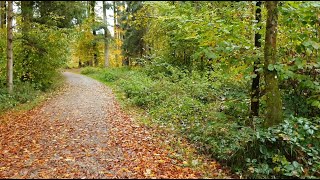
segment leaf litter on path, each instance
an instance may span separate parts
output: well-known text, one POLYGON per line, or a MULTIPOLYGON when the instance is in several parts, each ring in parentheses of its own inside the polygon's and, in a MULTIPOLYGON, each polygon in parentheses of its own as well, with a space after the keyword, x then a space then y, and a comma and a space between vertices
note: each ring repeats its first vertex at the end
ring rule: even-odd
MULTIPOLYGON (((0 117, 1 121, 0 128, 0 178, 77 178, 81 179, 92 178, 201 178, 205 177, 214 178, 231 178, 229 171, 223 168, 215 161, 192 157, 192 160, 184 154, 177 158, 177 152, 170 147, 170 142, 174 141, 174 137, 158 128, 147 127, 136 122, 122 111, 111 90, 104 85, 90 78, 77 74, 66 72, 64 74, 67 78, 67 84, 63 91, 40 106, 26 112, 18 114, 7 113, 0 117), (203 168, 193 168, 199 165, 200 161, 204 164, 203 168)), ((182 141, 183 146, 193 151, 186 141, 182 141)))

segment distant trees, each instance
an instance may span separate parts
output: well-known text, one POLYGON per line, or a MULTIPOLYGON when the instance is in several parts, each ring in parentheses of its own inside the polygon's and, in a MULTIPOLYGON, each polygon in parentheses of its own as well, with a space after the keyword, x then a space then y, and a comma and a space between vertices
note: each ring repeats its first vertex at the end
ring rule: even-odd
POLYGON ((6 72, 6 81, 9 91, 13 91, 13 82, 20 81, 31 83, 37 89, 46 90, 53 82, 53 80, 57 74, 57 69, 63 66, 67 59, 69 49, 68 38, 70 38, 70 28, 76 24, 81 22, 81 18, 83 13, 83 7, 80 2, 61 2, 27 1, 16 1, 15 5, 19 8, 21 13, 14 16, 16 24, 15 27, 12 27, 13 15, 13 1, 1 1, 0 8, 0 16, 1 34, 4 33, 4 28, 7 27, 7 32, 0 37, 7 37, 0 40, 0 49, 7 49, 7 54, 1 54, 0 63, 0 73, 6 72), (3 66, 2 59, 6 59, 6 70, 2 72, 3 66), (7 39, 5 43, 3 39, 7 39))
POLYGON ((104 42, 103 49, 104 54, 103 63, 105 67, 109 67, 110 65, 115 66, 129 65, 130 58, 142 57, 142 54, 145 50, 143 40, 143 35, 145 30, 141 29, 138 30, 133 24, 135 23, 135 14, 143 5, 142 1, 114 1, 110 4, 106 2, 102 2, 103 17, 102 21, 93 15, 94 7, 93 9, 94 1, 86 2, 87 10, 88 20, 78 27, 83 29, 78 34, 78 42, 76 46, 77 55, 79 58, 79 66, 97 66, 96 62, 102 61, 100 50, 101 46, 101 42, 104 42), (109 34, 106 11, 111 8, 113 11, 113 28, 114 32, 113 37, 109 34), (90 26, 94 35, 92 36, 81 34, 88 30, 86 26, 90 26), (88 49, 85 52, 93 53, 93 59, 86 57, 85 53, 81 53, 84 49, 88 49), (104 28, 104 37, 95 33, 99 30, 104 28), (96 63, 90 63, 92 59, 96 63))

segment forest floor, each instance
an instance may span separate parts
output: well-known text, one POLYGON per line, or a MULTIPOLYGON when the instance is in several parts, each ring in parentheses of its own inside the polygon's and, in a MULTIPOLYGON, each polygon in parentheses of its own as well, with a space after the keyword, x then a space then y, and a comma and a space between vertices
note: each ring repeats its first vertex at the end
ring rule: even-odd
POLYGON ((185 140, 179 140, 179 149, 172 148, 172 144, 177 142, 174 136, 158 128, 147 127, 136 121, 122 110, 116 101, 111 89, 97 81, 85 76, 69 72, 63 72, 66 79, 66 84, 58 93, 39 106, 31 110, 15 114, 9 112, 0 117, 0 178, 230 178, 234 177, 227 169, 222 167, 218 162, 195 155, 194 150, 185 140), (191 152, 181 153, 181 148, 191 152))

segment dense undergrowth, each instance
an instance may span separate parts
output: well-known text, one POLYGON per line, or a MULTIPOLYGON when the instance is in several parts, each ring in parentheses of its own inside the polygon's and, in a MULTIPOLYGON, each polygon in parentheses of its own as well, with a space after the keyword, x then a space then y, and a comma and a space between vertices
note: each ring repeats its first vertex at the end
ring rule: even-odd
POLYGON ((61 87, 62 87, 64 81, 62 75, 60 74, 55 74, 52 78, 52 82, 48 85, 46 89, 41 89, 36 84, 28 82, 22 82, 18 80, 14 83, 14 88, 12 93, 10 94, 8 91, 8 89, 5 85, 5 80, 0 78, 0 115, 8 110, 15 109, 29 109, 35 106, 43 100, 44 100, 46 95, 48 95, 56 90, 61 87))
POLYGON ((245 125, 249 118, 249 110, 250 98, 246 90, 248 85, 242 81, 234 81, 235 74, 223 75, 218 71, 205 74, 195 71, 184 71, 165 63, 143 67, 141 68, 117 68, 103 69, 87 67, 80 72, 93 77, 113 86, 119 91, 125 94, 127 101, 145 110, 154 122, 176 130, 197 146, 199 151, 209 155, 228 165, 237 173, 243 177, 254 178, 318 178, 320 166, 319 145, 320 140, 319 125, 319 117, 297 117, 290 115, 291 107, 285 107, 287 114, 283 123, 267 129, 261 128, 262 117, 254 120, 254 128, 245 125))

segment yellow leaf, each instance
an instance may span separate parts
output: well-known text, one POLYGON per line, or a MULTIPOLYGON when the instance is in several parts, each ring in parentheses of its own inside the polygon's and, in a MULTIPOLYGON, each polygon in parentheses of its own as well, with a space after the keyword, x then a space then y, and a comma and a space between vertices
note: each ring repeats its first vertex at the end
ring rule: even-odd
POLYGON ((146 173, 145 171, 144 175, 149 176, 151 175, 151 169, 146 169, 146 173))

